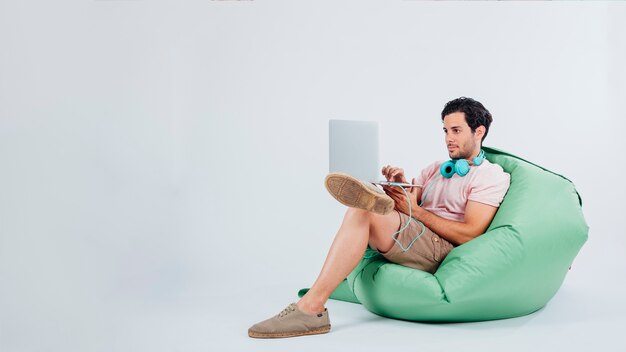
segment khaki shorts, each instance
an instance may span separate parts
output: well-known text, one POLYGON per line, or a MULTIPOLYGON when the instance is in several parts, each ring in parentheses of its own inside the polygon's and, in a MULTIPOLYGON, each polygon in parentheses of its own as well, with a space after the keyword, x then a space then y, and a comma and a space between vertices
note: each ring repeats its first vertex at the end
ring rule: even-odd
MULTIPOLYGON (((393 247, 388 251, 384 253, 380 252, 388 261, 398 264, 432 273, 436 271, 441 262, 454 247, 451 243, 436 234, 426 227, 415 221, 411 221, 410 225, 404 230, 398 234, 396 238, 402 245, 406 249, 414 238, 420 234, 423 228, 424 232, 412 245, 407 251, 403 251, 395 240, 393 247)), ((399 230, 405 226, 410 217, 405 214, 398 211, 400 222, 399 230)))

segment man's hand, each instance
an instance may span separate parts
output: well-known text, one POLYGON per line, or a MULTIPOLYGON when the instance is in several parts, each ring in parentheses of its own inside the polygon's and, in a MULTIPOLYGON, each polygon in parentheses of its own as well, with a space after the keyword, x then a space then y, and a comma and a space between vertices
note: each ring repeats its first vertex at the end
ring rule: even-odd
POLYGON ((398 167, 394 167, 389 165, 386 166, 382 168, 382 173, 385 177, 387 181, 394 182, 403 183, 407 183, 403 169, 398 167))
MULTIPOLYGON (((395 204, 395 209, 409 216, 415 216, 416 211, 419 206, 417 200, 419 193, 422 190, 418 187, 411 187, 405 190, 410 200, 411 206, 411 214, 409 214, 409 205, 404 191, 400 187, 392 186, 383 186, 384 191, 388 195, 394 200, 395 204)), ((416 184, 416 180, 417 179, 413 178, 411 184, 416 184)), ((404 177, 403 173, 401 177, 404 177)))

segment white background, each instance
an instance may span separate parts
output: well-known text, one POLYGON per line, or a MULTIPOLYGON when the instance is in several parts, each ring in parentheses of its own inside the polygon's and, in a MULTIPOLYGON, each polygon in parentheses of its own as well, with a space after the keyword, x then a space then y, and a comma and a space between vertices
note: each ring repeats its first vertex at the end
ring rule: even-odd
POLYGON ((622 2, 536 2, 300 1, 1 1, 0 6, 0 351, 80 351, 335 350, 401 348, 432 350, 623 350, 626 283, 624 212, 624 102, 626 98, 626 4, 622 2), (333 328, 331 334, 297 339, 262 341, 247 338, 247 328, 296 300, 296 291, 313 283, 345 210, 326 193, 322 183, 328 167, 328 118, 380 121, 381 163, 404 166, 411 178, 429 162, 446 157, 439 115, 446 101, 466 95, 483 102, 495 118, 485 145, 510 151, 572 179, 582 196, 590 235, 558 294, 543 310, 523 318, 472 324, 423 324, 380 318, 356 304, 328 302, 333 328))

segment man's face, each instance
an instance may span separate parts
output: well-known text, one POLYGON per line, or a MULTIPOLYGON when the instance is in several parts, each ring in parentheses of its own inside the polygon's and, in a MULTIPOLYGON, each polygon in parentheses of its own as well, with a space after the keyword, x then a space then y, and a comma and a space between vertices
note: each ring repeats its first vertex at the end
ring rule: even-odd
POLYGON ((472 133, 471 129, 467 123, 463 112, 456 112, 445 116, 443 121, 444 125, 443 129, 445 134, 445 141, 448 149, 449 157, 452 159, 469 159, 476 156, 479 151, 481 136, 476 136, 482 126, 477 129, 476 133, 472 133))

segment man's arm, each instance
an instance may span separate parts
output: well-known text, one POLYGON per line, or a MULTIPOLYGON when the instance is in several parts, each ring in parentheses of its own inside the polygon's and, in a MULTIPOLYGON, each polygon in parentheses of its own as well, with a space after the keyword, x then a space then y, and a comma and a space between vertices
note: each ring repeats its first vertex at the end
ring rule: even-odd
MULTIPOLYGON (((411 203, 411 212, 410 216, 420 221, 431 230, 448 241, 455 245, 460 245, 484 233, 490 224, 496 214, 497 208, 483 203, 472 201, 468 201, 465 209, 464 222, 445 219, 434 214, 418 206, 417 200, 421 198, 422 190, 420 187, 414 187, 407 192, 411 203)), ((395 201, 395 209, 409 216, 408 203, 404 192, 394 187, 385 186, 383 187, 388 195, 395 201)), ((411 182, 415 185, 415 179, 411 182)))
POLYGON ((460 222, 442 218, 420 207, 412 209, 413 217, 421 222, 431 230, 448 241, 455 245, 460 245, 473 239, 484 233, 490 224, 496 214, 497 208, 489 205, 473 201, 468 201, 465 211, 464 221, 460 222))

